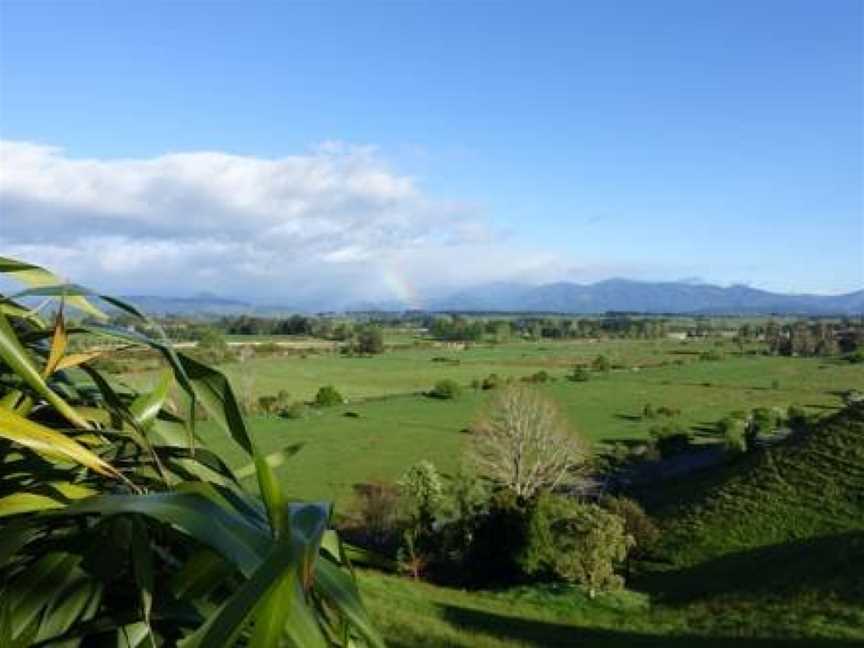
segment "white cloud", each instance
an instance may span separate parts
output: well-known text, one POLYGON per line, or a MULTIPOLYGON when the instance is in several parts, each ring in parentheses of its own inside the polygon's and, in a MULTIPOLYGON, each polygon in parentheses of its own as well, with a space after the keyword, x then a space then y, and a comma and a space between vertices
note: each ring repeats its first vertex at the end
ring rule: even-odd
POLYGON ((544 277, 561 263, 554 255, 521 249, 505 241, 471 208, 426 196, 413 178, 391 171, 373 148, 327 142, 307 154, 272 159, 208 152, 168 154, 148 159, 80 159, 67 156, 61 149, 20 141, 0 141, 0 252, 43 263, 81 283, 111 291, 181 295, 204 290, 230 295, 287 300, 328 296, 336 302, 393 297, 393 276, 427 294, 461 285, 502 278, 544 277))

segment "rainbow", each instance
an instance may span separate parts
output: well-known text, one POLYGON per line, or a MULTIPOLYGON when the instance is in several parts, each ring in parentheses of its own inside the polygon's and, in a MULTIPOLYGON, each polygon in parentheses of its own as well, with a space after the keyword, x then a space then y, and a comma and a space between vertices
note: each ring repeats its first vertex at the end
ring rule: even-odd
POLYGON ((408 279, 403 272, 399 272, 397 268, 388 268, 383 273, 383 279, 384 283, 391 293, 403 304, 406 309, 422 309, 422 300, 417 290, 408 279))

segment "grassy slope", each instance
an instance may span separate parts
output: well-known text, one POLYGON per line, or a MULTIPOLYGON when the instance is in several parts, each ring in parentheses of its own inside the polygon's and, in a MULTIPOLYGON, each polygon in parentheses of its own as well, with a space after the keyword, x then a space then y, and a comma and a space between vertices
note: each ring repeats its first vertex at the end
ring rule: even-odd
POLYGON ((371 572, 359 572, 359 580, 364 599, 375 622, 392 648, 514 648, 522 646, 612 648, 719 648, 729 646, 740 648, 834 648, 860 646, 864 635, 853 628, 854 618, 842 626, 814 615, 788 622, 780 617, 775 609, 753 606, 741 609, 733 605, 674 607, 667 605, 652 605, 647 595, 630 591, 603 593, 591 601, 579 588, 547 585, 519 587, 501 591, 466 592, 371 572))
POLYGON ((685 506, 669 506, 663 513, 667 527, 661 552, 671 565, 646 576, 638 583, 668 605, 686 611, 702 624, 716 625, 710 611, 725 610, 734 623, 746 627, 761 627, 761 619, 771 619, 770 630, 777 633, 857 637, 864 641, 864 411, 846 411, 830 416, 809 435, 740 461, 725 475, 710 475, 699 482, 690 482, 685 506))

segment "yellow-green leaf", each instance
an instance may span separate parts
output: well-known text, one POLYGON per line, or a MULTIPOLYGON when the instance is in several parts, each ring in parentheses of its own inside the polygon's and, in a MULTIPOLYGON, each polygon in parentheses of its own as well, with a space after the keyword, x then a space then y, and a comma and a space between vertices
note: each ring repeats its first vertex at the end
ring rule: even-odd
POLYGON ((11 411, 0 408, 0 436, 26 447, 44 456, 80 464, 106 476, 118 477, 119 473, 113 467, 98 456, 74 440, 61 433, 18 415, 11 411))

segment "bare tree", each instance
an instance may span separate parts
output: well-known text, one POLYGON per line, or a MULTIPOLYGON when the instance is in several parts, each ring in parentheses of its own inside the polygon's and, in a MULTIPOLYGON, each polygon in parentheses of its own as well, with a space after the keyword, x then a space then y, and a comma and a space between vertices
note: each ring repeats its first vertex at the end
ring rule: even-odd
POLYGON ((530 498, 540 490, 580 484, 586 482, 586 470, 589 453, 588 444, 571 430, 554 403, 534 389, 515 384, 504 389, 492 400, 473 428, 474 435, 468 458, 480 474, 510 489, 519 497, 530 498))

